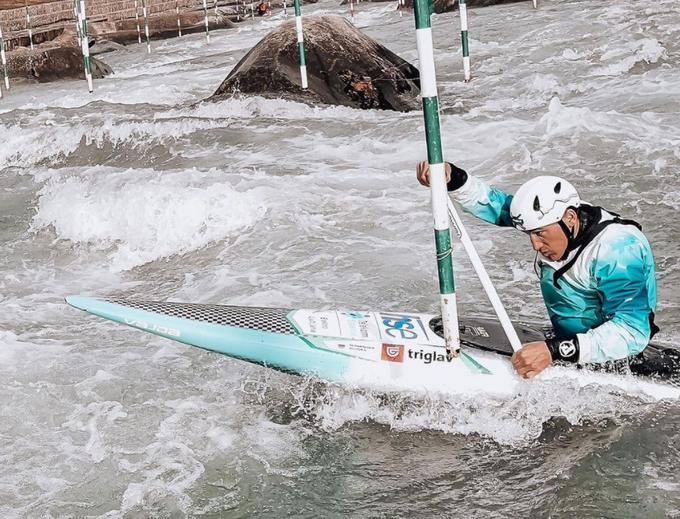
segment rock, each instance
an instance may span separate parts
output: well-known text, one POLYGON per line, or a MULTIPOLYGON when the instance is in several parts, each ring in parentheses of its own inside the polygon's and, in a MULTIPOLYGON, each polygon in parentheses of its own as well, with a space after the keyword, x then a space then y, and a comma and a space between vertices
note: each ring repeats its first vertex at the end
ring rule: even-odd
POLYGON ((90 55, 98 55, 110 52, 122 50, 126 50, 125 46, 111 41, 101 40, 103 41, 98 41, 90 47, 90 55))
POLYGON ((409 111, 419 107, 419 73, 416 68, 360 31, 340 16, 311 16, 303 18, 307 70, 309 87, 306 91, 302 89, 298 59, 298 48, 294 19, 283 23, 259 42, 234 68, 209 100, 221 99, 238 94, 250 94, 316 103, 348 106, 365 109, 389 109, 399 111, 409 111))
MULTIPOLYGON (((23 48, 7 53, 9 73, 11 78, 19 78, 36 79, 40 82, 48 82, 63 79, 85 79, 82 55, 79 48, 69 47, 53 47, 43 49, 37 48, 33 51, 23 48)), ((114 72, 107 64, 95 58, 91 58, 92 74, 95 79, 100 79, 114 72)))
MULTIPOLYGON (((499 4, 514 3, 522 1, 528 3, 528 0, 466 0, 467 8, 485 7, 499 4)), ((446 12, 450 12, 458 9, 458 0, 434 0, 434 7, 433 12, 439 14, 446 12)), ((414 4, 413 0, 405 0, 405 8, 413 9, 414 4)))

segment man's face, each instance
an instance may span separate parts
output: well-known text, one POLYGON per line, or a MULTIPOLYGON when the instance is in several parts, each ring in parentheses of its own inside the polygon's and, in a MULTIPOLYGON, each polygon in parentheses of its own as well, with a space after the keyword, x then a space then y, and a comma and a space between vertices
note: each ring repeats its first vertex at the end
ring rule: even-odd
POLYGON ((558 222, 529 232, 529 234, 533 249, 551 261, 557 261, 563 257, 568 245, 568 241, 558 222))

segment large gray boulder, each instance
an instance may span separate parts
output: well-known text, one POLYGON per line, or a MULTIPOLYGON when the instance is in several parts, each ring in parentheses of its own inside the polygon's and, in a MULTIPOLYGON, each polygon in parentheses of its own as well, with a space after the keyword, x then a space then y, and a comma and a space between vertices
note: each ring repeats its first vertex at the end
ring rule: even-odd
MULTIPOLYGON (((59 47, 43 48, 37 47, 33 50, 19 48, 7 54, 9 77, 16 78, 34 79, 40 82, 48 82, 63 79, 85 79, 83 59, 80 48, 72 47, 59 47)), ((96 58, 91 58, 91 65, 93 77, 98 80, 112 73, 111 67, 96 58)))
POLYGON ((259 42, 234 68, 210 99, 221 99, 238 94, 253 94, 269 97, 277 97, 314 103, 348 106, 365 109, 389 109, 399 111, 408 111, 418 108, 419 82, 419 73, 416 68, 360 31, 340 16, 311 16, 303 18, 307 70, 309 87, 306 91, 302 89, 298 59, 298 47, 294 20, 285 22, 259 42))

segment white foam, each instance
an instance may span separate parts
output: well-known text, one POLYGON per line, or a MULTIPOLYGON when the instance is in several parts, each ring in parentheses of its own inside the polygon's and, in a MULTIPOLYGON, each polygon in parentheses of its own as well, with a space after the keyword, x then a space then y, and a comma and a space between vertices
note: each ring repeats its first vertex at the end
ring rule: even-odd
POLYGON ((32 230, 37 231, 52 228, 59 239, 108 251, 111 271, 126 270, 157 259, 198 249, 246 230, 262 218, 266 210, 260 201, 257 192, 239 192, 223 181, 219 172, 214 171, 207 173, 195 171, 162 174, 150 171, 127 170, 122 172, 107 168, 93 168, 78 175, 51 178, 39 192, 38 209, 32 223, 32 230))

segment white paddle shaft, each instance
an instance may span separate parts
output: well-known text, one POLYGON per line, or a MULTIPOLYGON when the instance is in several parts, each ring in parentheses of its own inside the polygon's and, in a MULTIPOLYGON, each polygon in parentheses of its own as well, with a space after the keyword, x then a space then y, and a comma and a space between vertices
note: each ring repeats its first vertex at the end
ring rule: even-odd
POLYGON ((518 351, 522 346, 521 342, 486 270, 451 200, 449 198, 448 203, 448 209, 451 220, 470 259, 474 269, 497 315, 505 333, 514 351, 518 351))

